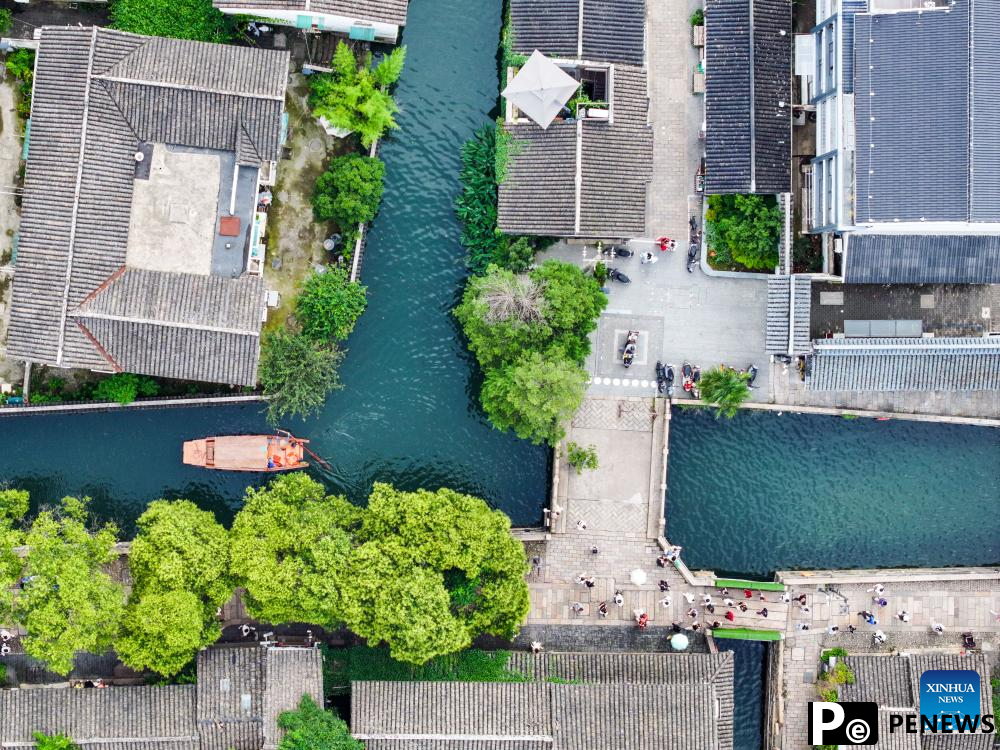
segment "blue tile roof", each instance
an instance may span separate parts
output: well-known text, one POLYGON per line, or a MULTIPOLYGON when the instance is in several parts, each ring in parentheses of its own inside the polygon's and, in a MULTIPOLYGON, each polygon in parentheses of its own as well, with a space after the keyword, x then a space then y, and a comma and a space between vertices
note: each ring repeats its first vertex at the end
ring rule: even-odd
POLYGON ((842 92, 849 94, 854 92, 854 22, 856 13, 868 11, 868 0, 843 0, 841 16, 841 36, 843 65, 842 70, 842 92))
POLYGON ((853 234, 849 236, 845 260, 845 283, 902 284, 945 283, 1000 284, 1000 237, 980 235, 915 235, 853 234))
POLYGON ((847 339, 827 339, 815 341, 811 374, 806 380, 807 389, 821 391, 955 391, 1000 390, 1000 341, 983 338, 851 338, 847 339))

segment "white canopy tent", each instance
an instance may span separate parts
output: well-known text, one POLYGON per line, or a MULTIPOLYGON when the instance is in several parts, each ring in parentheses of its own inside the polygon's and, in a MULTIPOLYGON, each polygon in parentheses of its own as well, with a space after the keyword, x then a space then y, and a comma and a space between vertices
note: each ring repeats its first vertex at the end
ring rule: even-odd
POLYGON ((502 94, 522 112, 544 129, 549 126, 563 107, 573 96, 579 87, 579 82, 539 51, 535 50, 511 81, 502 94))

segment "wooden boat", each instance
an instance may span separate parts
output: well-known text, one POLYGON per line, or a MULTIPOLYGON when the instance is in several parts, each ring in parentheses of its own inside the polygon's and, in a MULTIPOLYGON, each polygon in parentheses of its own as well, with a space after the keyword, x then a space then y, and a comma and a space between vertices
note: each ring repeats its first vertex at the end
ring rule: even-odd
POLYGON ((309 464, 303 460, 308 449, 304 446, 309 441, 296 438, 289 433, 281 433, 274 435, 219 436, 187 441, 183 445, 183 460, 185 464, 224 471, 279 472, 305 468, 309 464))

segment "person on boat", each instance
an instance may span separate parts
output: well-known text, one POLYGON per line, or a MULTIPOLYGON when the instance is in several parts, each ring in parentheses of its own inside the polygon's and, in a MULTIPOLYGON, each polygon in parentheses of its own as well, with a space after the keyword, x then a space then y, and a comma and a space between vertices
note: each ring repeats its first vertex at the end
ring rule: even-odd
POLYGON ((275 464, 273 458, 269 456, 268 459, 267 468, 269 469, 273 469, 275 468, 275 464))

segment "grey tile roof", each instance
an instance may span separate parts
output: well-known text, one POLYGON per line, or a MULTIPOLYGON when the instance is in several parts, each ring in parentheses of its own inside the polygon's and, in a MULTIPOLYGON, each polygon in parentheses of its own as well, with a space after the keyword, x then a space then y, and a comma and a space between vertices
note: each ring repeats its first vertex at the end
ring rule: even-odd
POLYGON ((912 283, 954 283, 993 284, 1000 283, 1000 237, 988 235, 923 235, 855 234, 848 236, 844 272, 845 282, 887 284, 912 283))
POLYGON ((510 14, 514 51, 530 55, 536 48, 547 55, 577 59, 643 65, 645 58, 645 31, 646 9, 645 0, 581 0, 530 0, 510 0, 510 14), (582 41, 580 37, 580 14, 583 10, 582 41))
POLYGON ((814 342, 815 353, 812 364, 812 374, 806 381, 808 389, 831 391, 894 391, 898 390, 945 391, 1000 390, 1000 342, 982 338, 864 338, 818 340, 814 342))
POLYGON ((364 740, 369 750, 493 750, 498 748, 533 750, 544 746, 558 750, 589 750, 608 747, 657 750, 732 750, 733 668, 732 654, 546 654, 535 656, 519 653, 512 655, 511 668, 531 675, 532 681, 516 683, 403 682, 355 682, 352 686, 352 733, 364 740), (550 682, 554 677, 574 684, 550 682))
POLYGON ((811 279, 807 277, 782 275, 768 277, 768 290, 765 337, 765 351, 769 354, 789 354, 789 326, 794 325, 794 338, 792 342, 792 354, 805 353, 811 350, 810 330, 811 312, 811 279), (792 297, 793 279, 794 281, 794 311, 792 297), (794 324, 792 322, 794 312, 794 324))
POLYGON ((860 12, 868 11, 868 0, 842 0, 840 21, 841 25, 842 71, 841 90, 848 94, 853 93, 854 79, 854 25, 855 15, 860 12))
POLYGON ((956 0, 947 9, 885 14, 859 14, 855 16, 855 68, 856 194, 855 218, 858 223, 905 221, 1000 221, 1000 209, 994 197, 1000 184, 1000 117, 994 104, 1000 89, 997 63, 1000 58, 1000 25, 995 6, 986 0, 956 0))
POLYGON ((401 26, 405 25, 407 16, 408 0, 212 0, 215 8, 243 10, 249 12, 255 10, 279 10, 308 11, 342 16, 370 22, 379 22, 401 26))
POLYGON ((840 699, 846 701, 870 701, 879 704, 879 741, 877 745, 861 747, 888 748, 892 750, 988 750, 993 747, 993 735, 983 733, 958 735, 907 734, 900 731, 890 732, 888 725, 889 709, 919 712, 921 675, 927 670, 975 670, 980 676, 981 713, 986 714, 991 712, 990 662, 986 655, 926 654, 907 656, 847 656, 844 663, 855 672, 856 684, 839 686, 840 699))
MULTIPOLYGON (((287 53, 146 37, 98 28, 46 27, 42 30, 34 83, 32 134, 26 174, 17 272, 13 286, 8 351, 10 356, 58 366, 105 370, 114 369, 90 333, 80 327, 72 312, 109 281, 126 263, 134 174, 134 155, 141 141, 158 140, 177 144, 236 151, 241 159, 276 160, 288 59, 287 53)), ((254 353, 257 347, 218 336, 215 347, 202 332, 192 335, 202 360, 187 363, 185 370, 192 379, 251 384, 257 361, 234 363, 232 359, 254 353)), ((178 369, 170 351, 153 351, 150 341, 174 339, 138 320, 130 327, 117 326, 109 335, 134 337, 130 346, 145 353, 132 359, 142 374, 172 376, 178 369)), ((261 297, 259 282, 243 284, 246 305, 257 306, 261 297)), ((215 304, 219 299, 206 297, 203 305, 215 304)), ((175 315, 174 323, 191 323, 175 315)), ((177 301, 179 308, 188 302, 181 296, 177 301)))
POLYGON ((280 713, 297 708, 304 694, 309 694, 317 705, 323 706, 323 681, 321 653, 317 649, 295 648, 266 649, 263 670, 264 693, 262 699, 262 711, 264 750, 275 750, 284 733, 276 726, 280 713))
POLYGON ((614 122, 583 121, 578 123, 556 121, 545 131, 532 124, 506 124, 515 142, 509 160, 506 180, 499 187, 498 223, 501 230, 511 234, 621 238, 641 236, 645 233, 646 190, 652 175, 652 129, 647 125, 648 101, 646 72, 639 68, 617 64, 613 69, 614 93, 614 122), (577 154, 580 149, 579 222, 577 227, 577 154))
POLYGON ((197 747, 198 735, 194 720, 195 687, 191 686, 175 686, 113 687, 102 689, 48 688, 0 691, 0 715, 5 719, 0 724, 0 743, 33 743, 32 732, 39 731, 49 734, 63 733, 81 741, 121 740, 126 738, 145 747, 147 741, 177 738, 192 750, 197 747))
POLYGON ((706 193, 780 193, 790 191, 791 139, 791 63, 792 21, 791 0, 707 0, 705 8, 706 44, 706 92, 706 193))

